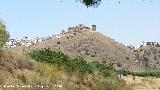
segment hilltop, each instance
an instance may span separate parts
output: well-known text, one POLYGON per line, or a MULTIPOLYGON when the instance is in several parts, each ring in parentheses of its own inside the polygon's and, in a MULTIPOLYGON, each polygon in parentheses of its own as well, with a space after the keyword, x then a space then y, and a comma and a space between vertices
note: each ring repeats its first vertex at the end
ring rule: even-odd
POLYGON ((138 63, 133 51, 131 50, 127 47, 113 40, 108 37, 103 35, 103 34, 96 31, 96 27, 94 24, 91 29, 88 27, 81 25, 74 27, 69 27, 67 32, 63 31, 59 36, 58 38, 57 38, 46 40, 40 43, 26 47, 21 46, 14 48, 14 49, 22 51, 31 51, 37 49, 46 48, 50 48, 61 51, 68 55, 73 57, 80 56, 85 58, 89 61, 96 61, 106 63, 112 63, 115 68, 119 70, 120 69, 122 69, 128 71, 134 71, 132 72, 139 71, 143 71, 144 69, 142 65, 141 67, 139 63, 138 63))

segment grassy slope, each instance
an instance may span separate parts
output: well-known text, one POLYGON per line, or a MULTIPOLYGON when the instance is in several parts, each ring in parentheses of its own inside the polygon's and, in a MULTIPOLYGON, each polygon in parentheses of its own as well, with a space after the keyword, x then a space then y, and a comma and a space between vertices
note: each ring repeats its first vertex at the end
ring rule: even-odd
POLYGON ((142 77, 136 76, 134 77, 130 75, 123 77, 122 79, 126 81, 126 83, 131 85, 135 90, 143 90, 141 89, 145 90, 156 89, 160 89, 160 79, 155 77, 142 77), (136 79, 133 79, 134 78, 136 79))
MULTIPOLYGON (((58 83, 58 81, 61 77, 62 74, 63 76, 63 71, 59 71, 55 66, 44 63, 42 63, 36 62, 30 59, 28 59, 24 56, 20 54, 16 53, 13 51, 8 50, 4 50, 0 49, 0 81, 0 85, 21 85, 19 86, 26 85, 30 85, 34 86, 36 85, 51 86, 58 83)), ((10 88, 13 89, 17 90, 17 88, 10 88)), ((29 89, 33 89, 35 88, 31 88, 29 89)))
MULTIPOLYGON (((115 78, 109 77, 104 79, 102 76, 99 72, 95 72, 91 74, 88 74, 82 77, 79 77, 79 73, 73 72, 67 72, 64 70, 60 70, 56 65, 44 63, 45 62, 37 62, 20 54, 10 50, 4 49, 0 49, 0 85, 20 85, 18 86, 27 85, 33 85, 31 86, 43 85, 46 90, 78 90, 76 89, 83 90, 107 90, 111 89, 116 90, 126 90, 126 87, 128 90, 128 88, 123 80, 120 80, 115 78), (54 85, 60 84, 64 87, 60 88, 54 85), (48 87, 48 88, 46 87, 47 85, 48 87)), ((6 89, 14 90, 29 89, 27 88, 8 88, 6 89)), ((30 90, 33 90, 38 89, 37 87, 31 87, 30 90)))

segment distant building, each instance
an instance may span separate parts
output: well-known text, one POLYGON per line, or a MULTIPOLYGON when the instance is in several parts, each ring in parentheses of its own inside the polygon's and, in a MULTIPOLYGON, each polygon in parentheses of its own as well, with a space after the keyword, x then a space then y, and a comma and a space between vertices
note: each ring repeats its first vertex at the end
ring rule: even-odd
POLYGON ((69 27, 68 29, 69 31, 74 30, 77 28, 75 27, 69 27))
POLYGON ((92 25, 92 31, 96 31, 96 25, 92 25))
POLYGON ((65 30, 62 30, 62 34, 66 33, 65 32, 65 30))
POLYGON ((156 45, 156 42, 147 42, 147 45, 154 45, 152 46, 156 45))
POLYGON ((150 45, 156 46, 155 45, 159 43, 157 42, 144 42, 143 40, 143 46, 150 45))
POLYGON ((83 31, 92 30, 90 28, 85 26, 86 25, 81 24, 77 24, 79 25, 74 27, 69 27, 68 30, 70 31, 79 32, 83 31))
POLYGON ((156 47, 160 47, 160 43, 158 43, 157 42, 156 47))

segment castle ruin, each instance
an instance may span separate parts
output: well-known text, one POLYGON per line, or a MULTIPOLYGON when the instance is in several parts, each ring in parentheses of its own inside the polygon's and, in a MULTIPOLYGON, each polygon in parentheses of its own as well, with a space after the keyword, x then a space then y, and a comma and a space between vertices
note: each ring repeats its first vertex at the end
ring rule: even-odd
POLYGON ((77 31, 78 32, 85 31, 89 30, 96 31, 96 25, 92 25, 92 29, 89 28, 91 27, 88 27, 82 24, 78 24, 78 26, 73 27, 69 27, 68 30, 71 31, 77 31))

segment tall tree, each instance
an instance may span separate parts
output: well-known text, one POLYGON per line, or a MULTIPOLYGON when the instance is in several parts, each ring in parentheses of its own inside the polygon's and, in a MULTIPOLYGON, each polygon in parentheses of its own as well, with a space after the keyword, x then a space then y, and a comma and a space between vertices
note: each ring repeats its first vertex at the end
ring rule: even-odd
POLYGON ((0 47, 3 47, 5 45, 9 38, 9 34, 7 30, 6 29, 5 23, 4 25, 0 20, 0 47))

